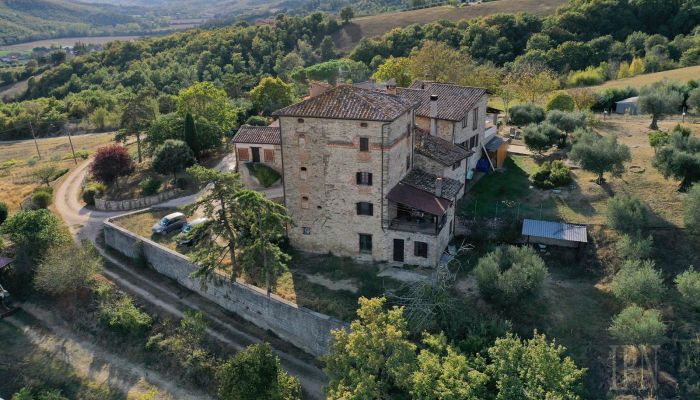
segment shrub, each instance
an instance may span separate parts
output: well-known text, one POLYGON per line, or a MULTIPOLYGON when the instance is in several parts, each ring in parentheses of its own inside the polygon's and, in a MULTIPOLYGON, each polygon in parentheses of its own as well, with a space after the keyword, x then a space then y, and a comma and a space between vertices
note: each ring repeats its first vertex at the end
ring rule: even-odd
POLYGON ((540 154, 547 150, 562 139, 562 133, 557 128, 550 124, 546 123, 541 123, 537 125, 533 124, 528 125, 523 131, 523 140, 527 148, 540 154))
POLYGON ((586 114, 582 112, 569 112, 557 110, 552 110, 547 113, 546 122, 565 132, 572 132, 579 128, 585 128, 586 124, 586 114))
POLYGON ((572 71, 567 80, 568 86, 576 87, 581 86, 591 86, 600 84, 606 81, 606 77, 601 68, 596 68, 590 67, 585 70, 581 71, 572 71))
POLYGON ((693 307, 700 308, 700 272, 695 271, 693 267, 690 267, 689 269, 676 277, 675 282, 677 289, 681 294, 682 298, 693 307))
POLYGON ((511 124, 518 126, 524 126, 529 124, 542 122, 545 118, 545 114, 544 109, 531 103, 513 106, 509 110, 510 120, 511 124))
POLYGON ((246 163, 246 166, 252 175, 259 181, 262 186, 266 188, 271 186, 281 178, 281 175, 275 170, 264 164, 246 163))
POLYGON ((511 246, 504 248, 499 248, 480 259, 474 272, 480 292, 487 299, 509 305, 513 304, 526 297, 539 295, 548 274, 544 261, 529 247, 520 247, 511 246))
POLYGON ((630 87, 625 88, 609 88, 594 94, 595 101, 592 107, 593 110, 599 111, 608 110, 613 107, 615 102, 639 95, 637 89, 630 87))
POLYGON ((623 259, 630 260, 641 260, 650 258, 653 252, 653 238, 651 235, 646 238, 636 235, 624 234, 621 239, 617 242, 616 247, 618 253, 623 259))
POLYGON ((20 211, 12 215, 2 226, 2 233, 6 234, 12 242, 20 248, 26 250, 30 258, 35 259, 39 258, 44 255, 45 250, 51 246, 67 242, 70 238, 61 227, 61 222, 56 216, 45 209, 38 210, 26 210, 20 211))
POLYGON ((562 91, 559 91, 552 94, 548 100, 545 106, 546 111, 558 110, 563 111, 573 111, 575 107, 575 103, 572 96, 566 92, 562 91))
POLYGON ((134 167, 132 159, 126 147, 116 144, 98 148, 94 159, 90 167, 90 172, 97 181, 107 184, 114 182, 120 177, 128 175, 132 172, 134 167))
POLYGON ((539 170, 534 173, 530 178, 531 183, 536 187, 544 189, 552 189, 550 188, 565 186, 571 183, 572 179, 570 175, 570 168, 566 166, 561 160, 556 160, 551 162, 545 162, 541 165, 539 170))
POLYGON ((667 144, 669 139, 669 134, 666 132, 656 130, 658 131, 652 131, 648 133, 648 138, 650 146, 652 146, 656 151, 656 148, 663 146, 667 144))
POLYGON ((82 287, 86 287, 100 268, 100 259, 92 245, 88 242, 79 247, 72 243, 51 247, 37 268, 34 283, 37 288, 52 295, 58 295, 70 293, 74 293, 82 287))
POLYGON ((269 343, 252 345, 230 357, 225 363, 218 368, 216 375, 219 383, 218 392, 218 398, 224 400, 284 399, 289 400, 301 399, 301 387, 298 379, 288 375, 281 367, 279 357, 273 353, 269 343))
POLYGON ((136 335, 150 328, 152 321, 150 316, 137 308, 131 297, 125 295, 114 301, 108 301, 101 305, 100 314, 101 321, 107 325, 112 330, 117 333, 124 335, 136 335))
POLYGON ((52 202, 53 196, 51 192, 44 190, 38 190, 33 193, 32 198, 32 203, 38 208, 46 209, 52 202))
POLYGON ((648 219, 648 213, 647 208, 641 199, 632 196, 624 195, 619 195, 610 199, 607 204, 607 221, 610 227, 620 232, 630 234, 637 233, 647 225, 648 219))
POLYGON ((248 118, 245 122, 246 125, 257 126, 266 126, 269 124, 267 118, 262 116, 253 115, 248 118))
POLYGON ((653 261, 628 260, 613 278, 611 285, 611 291, 616 297, 627 304, 649 305, 659 303, 665 291, 663 280, 659 271, 655 269, 655 265, 653 261))
POLYGON ((86 160, 88 157, 89 159, 89 153, 88 151, 84 149, 80 149, 80 150, 75 151, 75 156, 84 160, 86 160))
POLYGON ((0 202, 0 225, 4 223, 8 216, 8 207, 6 203, 2 202, 0 202))
POLYGON ((635 345, 643 345, 657 343, 661 341, 666 330, 666 326, 662 320, 660 311, 654 309, 646 310, 636 305, 631 305, 621 311, 618 315, 614 317, 611 325, 608 329, 611 334, 619 340, 626 344, 635 345))
POLYGON ((160 180, 154 177, 148 177, 139 184, 140 189, 142 195, 147 196, 155 195, 160 188, 162 184, 160 180))
POLYGON ((102 183, 96 182, 92 182, 88 184, 83 188, 82 197, 83 201, 88 205, 95 205, 95 198, 101 195, 106 191, 106 186, 102 183))
POLYGON ((155 171, 162 174, 172 174, 175 179, 178 173, 190 166, 194 165, 196 160, 193 151, 184 141, 168 139, 155 150, 152 166, 155 171))
POLYGON ((700 184, 695 184, 690 189, 687 197, 684 201, 684 224, 689 232, 696 235, 700 235, 700 184))
POLYGON ((32 167, 34 167, 38 162, 38 158, 34 157, 32 157, 27 160, 27 166, 32 167))

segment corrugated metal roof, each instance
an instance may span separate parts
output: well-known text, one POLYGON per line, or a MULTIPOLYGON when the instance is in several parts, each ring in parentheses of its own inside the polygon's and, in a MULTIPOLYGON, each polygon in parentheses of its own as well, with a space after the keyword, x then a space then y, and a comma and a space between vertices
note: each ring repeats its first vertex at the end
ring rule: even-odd
POLYGON ((639 96, 635 96, 633 97, 632 97, 615 102, 616 103, 637 103, 639 98, 639 96))
POLYGON ((522 235, 527 236, 539 237, 553 239, 587 243, 587 229, 585 225, 577 225, 559 222, 525 219, 523 223, 522 235))
POLYGON ((502 144, 503 144, 509 141, 509 139, 504 138, 500 136, 497 135, 492 138, 489 141, 485 146, 486 150, 490 152, 494 152, 498 150, 502 144))

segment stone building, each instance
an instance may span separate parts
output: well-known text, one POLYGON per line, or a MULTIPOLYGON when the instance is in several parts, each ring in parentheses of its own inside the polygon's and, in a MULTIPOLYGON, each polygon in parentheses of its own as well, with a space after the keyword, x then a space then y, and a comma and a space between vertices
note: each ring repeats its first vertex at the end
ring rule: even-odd
POLYGON ((257 126, 243 125, 239 129, 231 142, 234 146, 234 151, 236 155, 236 170, 240 172, 245 183, 254 185, 258 183, 250 181, 251 178, 245 167, 245 163, 260 163, 268 166, 281 173, 283 172, 280 139, 280 129, 276 122, 270 126, 257 126))
MULTIPOLYGON (((456 202, 463 193, 468 158, 475 153, 456 144, 470 141, 467 133, 479 136, 478 129, 439 130, 441 124, 448 125, 452 120, 435 120, 427 127, 418 127, 424 105, 420 89, 398 89, 390 85, 384 91, 341 84, 275 112, 279 122, 285 204, 294 223, 287 229, 291 244, 304 251, 335 254, 370 261, 383 261, 428 266, 436 266, 453 234, 456 202)), ((465 113, 486 104, 486 90, 467 88, 482 94, 473 96, 473 102, 461 106, 465 113)), ((429 111, 441 103, 436 102, 427 106, 429 111)), ((453 117, 438 111, 437 117, 453 117)))

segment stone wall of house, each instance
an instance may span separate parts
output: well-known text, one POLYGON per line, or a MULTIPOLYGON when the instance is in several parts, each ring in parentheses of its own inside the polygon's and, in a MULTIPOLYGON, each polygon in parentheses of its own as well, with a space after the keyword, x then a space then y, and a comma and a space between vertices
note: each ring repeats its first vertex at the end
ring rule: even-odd
POLYGON ((284 169, 285 202, 294 224, 288 231, 292 245, 306 251, 321 253, 329 252, 342 256, 349 256, 368 261, 384 261, 390 259, 390 246, 381 223, 386 217, 388 206, 385 198, 388 192, 408 171, 406 160, 411 154, 412 136, 408 128, 412 121, 412 113, 408 112, 390 124, 373 121, 365 121, 286 117, 280 117, 284 169), (372 235, 372 254, 359 254, 359 233, 372 235), (369 202, 373 204, 373 216, 357 215, 356 206, 357 202, 369 202), (372 172, 372 186, 356 185, 356 172, 372 172), (370 138, 370 152, 359 152, 360 137, 370 138), (385 168, 381 168, 384 157, 385 168), (382 140, 385 145, 382 153, 382 140))
MULTIPOLYGON (((455 125, 452 121, 442 120, 438 120, 437 136, 441 138, 449 141, 454 143, 453 138, 455 129, 454 125, 455 125)), ((416 116, 416 126, 428 132, 432 131, 431 130, 431 119, 428 117, 416 116)))
POLYGON ((238 167, 239 169, 245 167, 244 163, 252 161, 252 152, 251 147, 259 147, 260 149, 261 163, 267 165, 281 173, 283 169, 282 165, 281 146, 277 145, 257 144, 246 144, 238 143, 235 144, 236 150, 236 155, 239 155, 238 150, 242 149, 247 151, 249 159, 247 160, 242 160, 237 157, 238 167), (264 150, 273 150, 274 158, 272 161, 266 160, 264 158, 264 150))
POLYGON ((387 230, 386 234, 390 252, 389 257, 393 257, 393 251, 394 239, 404 239, 404 260, 403 264, 413 265, 417 265, 425 267, 433 267, 437 266, 444 251, 447 247, 452 237, 452 231, 454 228, 455 208, 453 204, 447 212, 446 222, 442 229, 438 235, 434 235, 412 232, 405 232, 397 230, 387 230), (427 258, 419 257, 415 256, 414 247, 417 241, 423 242, 428 244, 428 254, 427 258))
POLYGON ((191 277, 196 268, 187 257, 127 230, 112 223, 117 217, 104 221, 104 237, 107 245, 130 258, 144 257, 157 272, 177 281, 181 285, 203 296, 261 328, 269 330, 290 343, 315 356, 320 356, 326 353, 331 342, 331 330, 346 327, 345 323, 331 317, 299 306, 274 295, 267 296, 265 291, 256 287, 238 282, 232 283, 224 277, 216 276, 204 286, 200 279, 191 277))

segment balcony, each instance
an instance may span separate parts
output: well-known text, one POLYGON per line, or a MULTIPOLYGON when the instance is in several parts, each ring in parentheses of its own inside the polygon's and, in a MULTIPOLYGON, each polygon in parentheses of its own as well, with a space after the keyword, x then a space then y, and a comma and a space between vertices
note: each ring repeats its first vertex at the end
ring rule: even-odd
POLYGON ((389 202, 389 215, 394 217, 387 221, 388 228, 392 230, 433 235, 438 235, 447 222, 447 213, 440 216, 435 215, 404 204, 393 202, 389 202))

